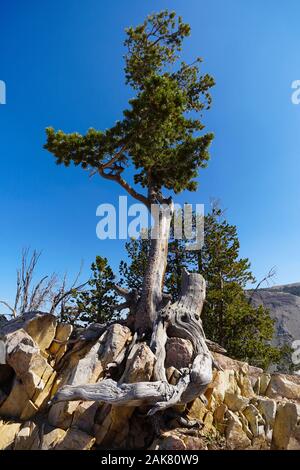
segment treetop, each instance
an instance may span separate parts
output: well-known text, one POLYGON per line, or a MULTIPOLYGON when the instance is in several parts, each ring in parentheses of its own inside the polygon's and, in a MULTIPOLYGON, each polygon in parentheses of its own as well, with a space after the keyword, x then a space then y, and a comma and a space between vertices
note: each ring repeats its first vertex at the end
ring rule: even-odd
POLYGON ((178 61, 184 38, 190 34, 190 27, 172 12, 164 11, 148 16, 140 26, 127 28, 125 44, 127 51, 125 55, 125 73, 126 81, 136 92, 136 96, 129 101, 129 107, 123 111, 123 118, 110 128, 103 131, 91 129, 84 135, 76 133, 66 134, 62 131, 56 131, 52 128, 47 128, 47 141, 45 148, 54 154, 57 163, 68 166, 70 162, 98 173, 103 177, 116 181, 134 197, 146 203, 150 197, 141 195, 124 180, 123 174, 128 166, 134 167, 134 182, 157 193, 165 188, 177 193, 183 190, 195 190, 198 184, 193 180, 197 177, 199 168, 204 168, 209 158, 208 148, 213 138, 211 133, 203 134, 202 111, 209 108, 211 103, 210 89, 214 84, 213 78, 207 74, 203 75, 200 70, 201 59, 197 58, 191 65, 178 61))

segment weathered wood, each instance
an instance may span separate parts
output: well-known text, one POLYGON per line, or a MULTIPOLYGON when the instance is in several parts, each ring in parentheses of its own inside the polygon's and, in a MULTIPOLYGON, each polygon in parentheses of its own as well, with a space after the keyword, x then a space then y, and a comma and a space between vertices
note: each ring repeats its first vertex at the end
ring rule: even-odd
POLYGON ((137 308, 135 320, 135 326, 136 330, 142 333, 148 330, 151 331, 155 322, 163 300, 163 296, 162 292, 166 267, 168 250, 168 244, 171 221, 174 209, 173 203, 170 200, 168 204, 157 204, 152 206, 157 208, 158 216, 151 236, 151 240, 149 256, 143 283, 141 295, 137 308))
POLYGON ((182 294, 178 301, 171 305, 170 303, 160 311, 152 336, 151 347, 157 358, 154 374, 155 382, 144 382, 127 384, 109 379, 104 380, 99 383, 76 386, 66 386, 59 390, 54 398, 54 402, 80 400, 97 401, 109 403, 119 406, 133 406, 148 405, 152 407, 147 414, 151 415, 175 405, 188 403, 203 393, 212 379, 212 357, 207 345, 200 316, 205 298, 205 282, 201 274, 190 274, 185 270, 182 276, 182 294), (191 341, 194 351, 194 357, 190 369, 180 369, 181 377, 176 385, 167 383, 164 365, 165 355, 165 346, 167 338, 167 333, 172 336, 180 337, 191 341))
POLYGON ((154 367, 153 376, 154 380, 162 381, 167 383, 166 372, 164 365, 166 356, 166 350, 165 348, 167 340, 167 335, 166 331, 167 327, 167 323, 160 317, 156 323, 153 332, 150 346, 152 350, 156 356, 156 362, 154 367))

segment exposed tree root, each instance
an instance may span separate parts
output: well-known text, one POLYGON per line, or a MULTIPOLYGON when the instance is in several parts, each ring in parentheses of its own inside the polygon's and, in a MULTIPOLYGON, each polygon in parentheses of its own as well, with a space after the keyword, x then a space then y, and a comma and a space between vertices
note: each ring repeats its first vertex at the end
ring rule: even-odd
MULTIPOLYGON (((150 406, 149 416, 178 404, 186 404, 202 394, 212 379, 212 370, 213 360, 207 345, 200 316, 205 298, 205 282, 201 274, 190 274, 185 270, 183 273, 182 294, 179 300, 173 304, 169 303, 160 311, 154 327, 150 346, 156 357, 156 362, 153 374, 153 382, 119 383, 111 379, 105 379, 96 384, 85 384, 78 386, 64 386, 57 393, 52 402, 81 400, 86 401, 96 401, 109 403, 118 406, 150 406), (180 369, 181 377, 176 385, 168 383, 164 365, 166 354, 165 346, 169 336, 183 338, 189 340, 193 344, 194 356, 190 368, 180 369)), ((125 358, 121 357, 119 363, 125 358)))

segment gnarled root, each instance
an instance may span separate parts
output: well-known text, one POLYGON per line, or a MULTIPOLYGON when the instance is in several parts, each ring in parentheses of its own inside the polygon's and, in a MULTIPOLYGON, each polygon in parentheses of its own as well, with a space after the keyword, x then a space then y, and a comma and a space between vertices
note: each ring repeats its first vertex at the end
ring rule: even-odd
POLYGON ((160 312, 154 328, 150 347, 157 357, 153 375, 155 381, 151 382, 125 383, 118 383, 111 379, 106 379, 96 384, 90 384, 78 386, 65 386, 54 396, 53 403, 61 401, 72 401, 76 400, 105 402, 119 406, 136 406, 147 405, 151 406, 148 416, 178 404, 186 404, 202 394, 212 379, 212 368, 213 360, 207 345, 200 317, 205 297, 205 282, 201 274, 190 274, 185 270, 183 273, 182 294, 179 300, 172 304, 168 303, 160 312), (168 335, 180 337, 191 341, 194 351, 194 357, 190 368, 181 370, 181 377, 176 385, 168 383, 164 366, 165 356, 165 347, 168 335))

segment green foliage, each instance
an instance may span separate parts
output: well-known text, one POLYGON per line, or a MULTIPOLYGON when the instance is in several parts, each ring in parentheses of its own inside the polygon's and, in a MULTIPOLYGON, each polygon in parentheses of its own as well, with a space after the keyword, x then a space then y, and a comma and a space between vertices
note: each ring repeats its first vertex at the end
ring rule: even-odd
MULTIPOLYGON (((205 235, 203 248, 199 251, 189 251, 185 249, 187 240, 175 240, 172 231, 169 246, 168 261, 165 284, 166 291, 176 300, 180 293, 181 271, 184 266, 190 271, 198 272, 203 275, 207 283, 207 290, 206 301, 202 315, 204 329, 209 339, 215 341, 226 349, 229 356, 239 359, 248 361, 252 364, 265 368, 272 363, 279 363, 283 352, 269 345, 274 333, 274 323, 269 314, 268 310, 261 306, 256 308, 251 305, 245 291, 247 283, 255 281, 250 269, 250 263, 248 259, 239 257, 239 250, 240 246, 236 227, 228 223, 219 209, 215 208, 205 218, 205 235)), ((125 246, 132 264, 121 262, 120 273, 123 277, 123 282, 130 285, 133 279, 137 287, 141 286, 149 247, 146 240, 135 240, 125 246)))
POLYGON ((47 128, 47 141, 45 148, 55 155, 57 163, 67 165, 71 163, 97 171, 103 176, 120 182, 119 177, 128 166, 132 165, 134 170, 134 181, 145 187, 150 187, 157 191, 166 188, 177 193, 185 189, 196 190, 195 178, 199 169, 205 167, 209 158, 208 148, 213 138, 212 134, 199 135, 205 125, 195 116, 210 107, 211 101, 209 90, 214 84, 213 78, 207 74, 203 75, 200 70, 200 57, 191 66, 178 60, 184 38, 190 34, 190 27, 174 14, 164 11, 147 17, 143 24, 126 30, 125 46, 127 50, 125 57, 125 71, 126 81, 136 92, 136 96, 130 100, 128 109, 124 110, 122 119, 109 129, 102 131, 90 129, 85 136, 77 133, 66 134, 60 130, 56 131, 52 128, 47 128))
POLYGON ((122 277, 121 284, 126 284, 127 288, 140 290, 142 288, 143 280, 144 273, 145 273, 148 260, 150 244, 148 239, 145 240, 140 238, 138 239, 131 239, 130 242, 126 242, 125 247, 128 255, 131 261, 130 265, 126 262, 122 260, 119 267, 119 271, 122 277))
MULTIPOLYGON (((75 294, 72 309, 75 314, 76 323, 82 324, 88 324, 94 322, 105 323, 119 318, 119 314, 116 309, 118 304, 117 300, 117 296, 113 288, 114 281, 115 277, 111 268, 108 264, 107 259, 97 256, 95 262, 92 263, 91 267, 92 275, 87 285, 88 288, 75 294)), ((71 312, 67 312, 68 320, 71 312)))

